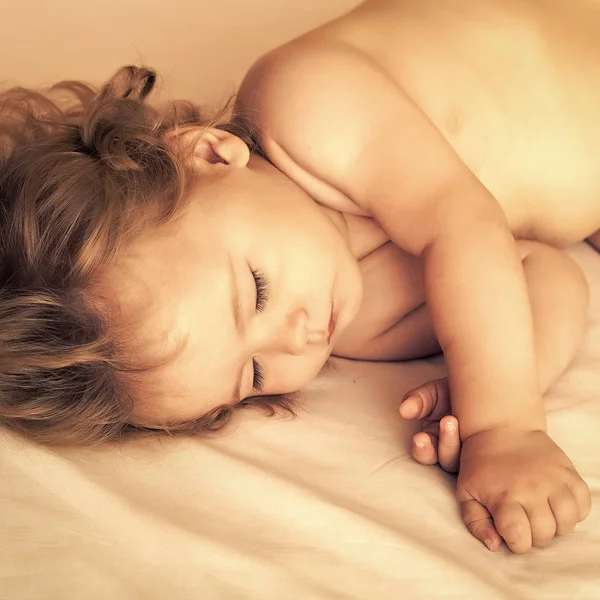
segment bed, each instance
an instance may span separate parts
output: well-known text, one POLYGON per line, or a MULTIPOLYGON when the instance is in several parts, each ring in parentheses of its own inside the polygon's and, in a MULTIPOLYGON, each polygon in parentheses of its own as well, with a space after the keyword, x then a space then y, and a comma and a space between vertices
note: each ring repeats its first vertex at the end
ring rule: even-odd
POLYGON ((0 438, 0 599, 5 600, 54 599, 63 600, 261 599, 429 599, 442 598, 581 599, 600 598, 600 293, 600 256, 583 244, 570 251, 592 281, 592 307, 586 339, 573 364, 546 396, 550 433, 572 459, 592 489, 593 513, 571 536, 557 539, 547 548, 518 557, 504 549, 492 555, 464 530, 453 495, 454 479, 437 468, 417 466, 410 457, 410 439, 415 426, 397 417, 397 402, 408 389, 444 371, 438 359, 398 365, 339 361, 307 389, 299 419, 269 418, 253 411, 237 419, 228 431, 211 438, 150 439, 97 449, 51 449, 38 447, 4 432, 0 438))
MULTIPOLYGON (((549 547, 516 557, 504 548, 493 555, 465 531, 453 494, 456 479, 437 468, 419 466, 410 458, 410 442, 416 424, 401 421, 396 410, 405 391, 444 372, 440 359, 400 364, 375 364, 339 360, 306 390, 299 418, 269 418, 252 411, 239 416, 225 432, 211 437, 145 439, 102 448, 45 449, 0 430, 0 600, 200 600, 331 600, 471 598, 476 599, 600 599, 600 255, 582 243, 569 251, 585 271, 591 285, 591 308, 585 342, 568 370, 546 395, 550 433, 568 454, 590 486, 593 499, 592 515, 570 536, 554 540, 549 547)), ((170 92, 196 94, 205 74, 210 84, 202 99, 218 100, 240 78, 252 57, 357 3, 350 1, 261 1, 181 2, 178 18, 160 14, 162 3, 109 0, 84 18, 66 10, 69 0, 39 6, 50 32, 63 22, 92 49, 99 29, 91 23, 119 17, 111 51, 89 55, 99 80, 124 61, 144 59, 172 77, 170 92), (197 72, 190 53, 215 46, 232 10, 244 10, 255 5, 242 30, 237 19, 238 46, 226 56, 217 52, 221 69, 209 76, 207 63, 197 72), (167 47, 168 36, 150 37, 148 27, 175 32, 176 21, 187 27, 196 13, 209 40, 167 47)), ((24 73, 31 83, 51 81, 59 76, 88 77, 79 56, 59 56, 49 71, 26 58, 43 48, 34 34, 34 47, 8 65, 7 81, 24 73)), ((11 27, 0 24, 0 56, 26 23, 25 3, 20 3, 11 27)))

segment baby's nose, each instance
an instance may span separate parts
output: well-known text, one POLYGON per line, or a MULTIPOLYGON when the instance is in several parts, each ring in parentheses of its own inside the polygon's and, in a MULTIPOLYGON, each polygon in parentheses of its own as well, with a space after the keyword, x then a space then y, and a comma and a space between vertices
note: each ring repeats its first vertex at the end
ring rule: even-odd
POLYGON ((301 308, 294 310, 286 315, 275 328, 274 337, 271 347, 275 351, 293 355, 302 355, 306 350, 307 344, 328 344, 329 333, 323 329, 309 329, 308 316, 305 310, 301 308))
POLYGON ((293 310, 284 317, 281 325, 276 332, 275 337, 274 344, 279 351, 294 355, 299 355, 303 353, 308 342, 307 315, 303 308, 299 308, 293 310))

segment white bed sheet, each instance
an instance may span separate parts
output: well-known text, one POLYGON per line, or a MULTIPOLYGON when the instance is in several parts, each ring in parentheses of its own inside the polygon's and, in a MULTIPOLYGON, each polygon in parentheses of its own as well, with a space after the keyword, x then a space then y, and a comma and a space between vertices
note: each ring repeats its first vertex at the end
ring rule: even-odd
POLYGON ((336 369, 311 384, 299 419, 268 419, 255 412, 241 416, 227 433, 213 438, 146 440, 109 448, 53 450, 36 446, 3 432, 0 439, 0 599, 112 600, 356 599, 516 598, 600 600, 600 257, 583 244, 570 251, 586 271, 592 285, 592 307, 585 343, 570 368, 546 397, 550 432, 575 463, 593 491, 593 511, 571 536, 555 540, 550 547, 518 557, 503 549, 493 555, 468 534, 461 521, 453 495, 454 479, 437 468, 420 467, 410 459, 409 448, 414 426, 399 419, 396 407, 405 390, 443 372, 438 360, 395 365, 336 361, 336 369))

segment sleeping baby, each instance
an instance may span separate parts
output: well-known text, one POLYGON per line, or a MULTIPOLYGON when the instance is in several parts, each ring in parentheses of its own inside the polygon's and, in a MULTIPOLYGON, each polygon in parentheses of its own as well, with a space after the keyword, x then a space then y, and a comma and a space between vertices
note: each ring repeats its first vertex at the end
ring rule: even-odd
POLYGON ((600 5, 582 0, 371 0, 345 15, 265 55, 250 68, 231 107, 209 119, 194 105, 181 101, 158 107, 146 101, 157 78, 149 68, 124 67, 98 91, 80 82, 63 82, 44 92, 14 88, 0 95, 1 292, 0 422, 43 443, 97 443, 148 430, 191 433, 221 429, 235 409, 253 406, 293 411, 294 393, 315 377, 331 355, 364 360, 398 361, 444 353, 449 377, 408 393, 399 410, 404 418, 421 418, 436 408, 443 440, 419 432, 414 441, 415 458, 459 469, 457 496, 468 530, 494 551, 503 541, 517 554, 571 531, 590 511, 590 492, 568 458, 547 434, 542 395, 569 364, 583 336, 588 300, 587 285, 577 265, 559 249, 592 236, 600 227, 600 36, 600 5))

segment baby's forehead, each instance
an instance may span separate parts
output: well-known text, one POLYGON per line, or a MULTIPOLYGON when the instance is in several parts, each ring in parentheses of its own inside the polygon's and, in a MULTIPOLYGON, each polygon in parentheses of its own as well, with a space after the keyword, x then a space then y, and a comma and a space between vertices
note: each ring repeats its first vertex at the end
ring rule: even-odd
POLYGON ((214 260, 195 240, 189 238, 175 223, 144 231, 115 257, 111 263, 104 268, 97 278, 96 288, 111 294, 115 301, 119 313, 124 319, 141 320, 147 319, 150 313, 161 313, 170 308, 171 312, 178 313, 178 303, 185 299, 185 295, 196 291, 191 289, 214 260))
POLYGON ((146 390, 152 392, 144 394, 145 413, 157 417, 161 412, 181 414, 191 418, 231 400, 231 391, 234 383, 236 343, 232 312, 231 284, 226 259, 214 256, 210 261, 188 260, 184 257, 172 258, 171 265, 165 257, 150 251, 133 249, 128 255, 122 257, 113 269, 107 269, 97 287, 108 301, 110 326, 120 340, 122 349, 127 353, 127 362, 148 370, 143 376, 146 390), (179 404, 187 408, 178 409, 179 404))
POLYGON ((118 346, 129 364, 133 361, 136 367, 146 368, 164 362, 166 358, 179 352, 188 335, 189 325, 186 321, 180 297, 174 293, 174 288, 166 281, 147 277, 135 267, 135 262, 123 261, 118 269, 106 270, 96 281, 90 294, 93 301, 102 308, 111 336, 118 340, 118 346))

